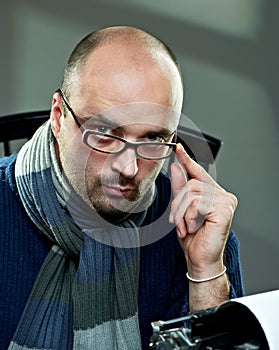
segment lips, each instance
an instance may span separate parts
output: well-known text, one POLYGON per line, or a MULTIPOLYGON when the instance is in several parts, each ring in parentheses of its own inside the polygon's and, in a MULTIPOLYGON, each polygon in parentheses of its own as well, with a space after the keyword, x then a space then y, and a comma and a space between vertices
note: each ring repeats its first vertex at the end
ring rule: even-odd
POLYGON ((133 189, 129 187, 117 186, 113 186, 103 185, 103 191, 107 194, 111 196, 118 197, 124 197, 126 196, 133 191, 133 189))

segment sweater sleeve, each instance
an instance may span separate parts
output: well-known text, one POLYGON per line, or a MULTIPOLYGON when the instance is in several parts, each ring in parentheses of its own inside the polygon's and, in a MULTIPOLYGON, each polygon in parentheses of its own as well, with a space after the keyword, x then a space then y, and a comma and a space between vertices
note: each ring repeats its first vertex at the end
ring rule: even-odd
POLYGON ((245 295, 243 279, 241 267, 240 254, 240 244, 238 239, 234 232, 235 231, 231 231, 226 245, 225 256, 225 264, 227 268, 227 273, 229 278, 230 284, 230 300, 237 297, 241 297, 245 295))

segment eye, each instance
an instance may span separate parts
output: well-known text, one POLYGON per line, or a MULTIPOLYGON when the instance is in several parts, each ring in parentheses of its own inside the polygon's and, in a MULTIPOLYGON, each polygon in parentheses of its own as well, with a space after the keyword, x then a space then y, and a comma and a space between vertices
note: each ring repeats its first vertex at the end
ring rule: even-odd
POLYGON ((156 134, 149 134, 147 135, 147 139, 150 143, 150 141, 153 142, 159 142, 164 143, 166 142, 166 138, 164 136, 156 134))
POLYGON ((92 126, 91 130, 97 132, 105 134, 112 135, 114 134, 114 130, 110 127, 104 125, 100 125, 96 126, 97 125, 93 126, 92 126))

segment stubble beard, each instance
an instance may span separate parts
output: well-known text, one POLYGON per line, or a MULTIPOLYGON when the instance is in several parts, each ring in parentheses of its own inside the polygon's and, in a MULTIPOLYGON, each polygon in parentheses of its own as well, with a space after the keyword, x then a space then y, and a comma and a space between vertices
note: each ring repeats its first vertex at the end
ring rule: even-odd
POLYGON ((128 217, 132 213, 140 211, 142 198, 145 203, 143 205, 146 210, 145 202, 149 206, 153 199, 155 184, 155 180, 162 166, 157 166, 149 175, 148 177, 137 182, 133 179, 128 179, 119 175, 110 176, 100 175, 92 176, 96 171, 93 166, 88 164, 88 158, 81 159, 75 152, 70 156, 66 151, 63 136, 60 141, 60 162, 62 167, 63 175, 70 186, 73 190, 85 203, 99 214, 103 218, 107 221, 113 223, 121 221, 128 217), (118 185, 131 187, 132 191, 125 196, 110 196, 105 193, 103 189, 103 185, 118 185), (78 158, 79 164, 76 163, 78 158))
POLYGON ((63 175, 77 195, 81 197, 84 202, 101 216, 102 218, 111 223, 116 223, 125 219, 132 213, 137 212, 140 205, 141 200, 150 193, 152 193, 151 189, 154 187, 155 175, 150 178, 142 180, 141 182, 137 183, 132 179, 127 179, 119 177, 119 179, 107 177, 101 175, 94 177, 91 176, 92 169, 89 170, 81 169, 77 166, 73 166, 74 162, 61 155, 61 162, 63 166, 63 175), (103 184, 108 185, 117 185, 121 184, 123 186, 127 185, 134 189, 128 195, 127 196, 110 196, 103 191, 103 184))
POLYGON ((121 179, 117 182, 113 179, 104 179, 99 177, 94 179, 88 178, 86 182, 87 186, 87 195, 91 205, 96 211, 99 215, 103 217, 106 221, 114 223, 121 221, 128 217, 132 213, 139 211, 141 200, 149 193, 151 189, 154 184, 154 180, 148 180, 146 179, 139 183, 136 183, 132 181, 129 181, 129 185, 134 189, 127 195, 122 197, 118 197, 111 196, 105 193, 103 189, 103 184, 111 185, 116 184, 128 185, 126 179, 121 179))

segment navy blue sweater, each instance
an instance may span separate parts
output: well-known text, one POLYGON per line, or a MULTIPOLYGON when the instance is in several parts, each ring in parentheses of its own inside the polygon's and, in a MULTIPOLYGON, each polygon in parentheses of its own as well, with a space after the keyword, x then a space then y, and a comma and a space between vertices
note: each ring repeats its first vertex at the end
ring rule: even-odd
MULTIPOLYGON (((16 155, 0 159, 0 305, 0 350, 6 350, 15 330, 39 270, 50 249, 50 244, 33 224, 23 208, 17 189, 14 176, 14 168, 16 155)), ((187 269, 183 253, 178 243, 175 230, 173 228, 170 233, 153 243, 141 247, 140 283, 139 292, 139 318, 143 349, 147 349, 152 330, 151 322, 161 319, 165 320, 178 317, 188 312, 188 282, 185 276, 187 269)), ((226 248, 226 264, 231 285, 231 298, 244 296, 244 292, 240 266, 239 243, 235 234, 231 231, 226 248)), ((160 218, 166 208, 159 191, 155 203, 147 214, 146 223, 155 218, 160 218)), ((157 180, 157 187, 171 195, 169 181, 165 176, 160 175, 157 180)), ((169 223, 162 221, 152 234, 159 233, 161 224, 165 227, 169 223)))

